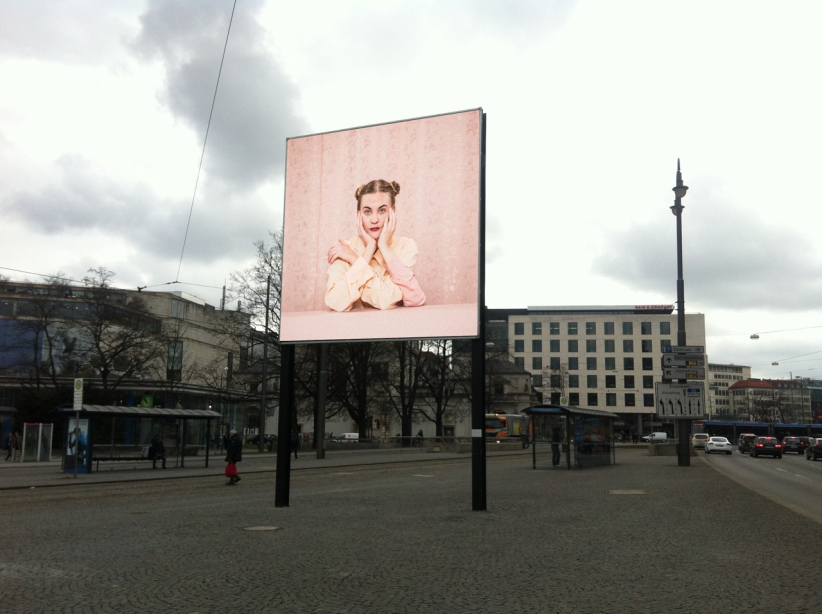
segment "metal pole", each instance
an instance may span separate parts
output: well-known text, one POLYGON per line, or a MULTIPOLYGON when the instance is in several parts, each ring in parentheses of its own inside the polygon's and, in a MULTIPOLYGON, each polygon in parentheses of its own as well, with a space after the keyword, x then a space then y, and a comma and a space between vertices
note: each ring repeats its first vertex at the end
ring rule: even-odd
POLYGON ((264 450, 265 442, 264 443, 266 410, 267 374, 268 349, 269 327, 269 308, 270 286, 270 274, 267 279, 265 310, 264 339, 263 348, 262 378, 260 408, 259 419, 258 442, 258 449, 261 454, 264 450))
MULTIPOLYGON (((671 209, 676 218, 677 230, 677 343, 680 347, 686 345, 683 268, 682 245, 682 208, 681 200, 688 188, 683 184, 679 158, 677 165, 676 186, 672 189, 675 193, 675 204, 671 209)), ((690 466, 689 438, 691 419, 678 419, 679 436, 678 449, 678 466, 690 466)))
POLYGON ((482 114, 480 178, 479 227, 479 279, 478 289, 479 311, 478 338, 472 342, 472 418, 471 425, 472 447, 472 510, 477 511, 487 510, 485 428, 485 328, 486 324, 485 303, 485 182, 486 140, 486 113, 482 114))
POLYGON ((318 376, 317 405, 315 421, 316 455, 317 459, 325 459, 324 441, 325 433, 325 418, 327 395, 328 365, 328 360, 329 344, 323 343, 318 346, 318 376))
POLYGON ((275 499, 275 507, 288 507, 289 503, 290 479, 290 442, 292 426, 292 417, 294 402, 294 367, 295 345, 282 345, 281 351, 280 405, 279 410, 276 474, 275 499))

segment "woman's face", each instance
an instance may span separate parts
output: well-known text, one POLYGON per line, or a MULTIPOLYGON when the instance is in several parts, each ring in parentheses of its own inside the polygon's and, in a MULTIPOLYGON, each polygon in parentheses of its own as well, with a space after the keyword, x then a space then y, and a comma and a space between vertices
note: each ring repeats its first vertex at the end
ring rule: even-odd
POLYGON ((390 194, 386 192, 378 192, 363 195, 360 200, 360 212, 362 216, 364 230, 375 240, 379 238, 383 227, 387 219, 389 210, 392 207, 390 194))

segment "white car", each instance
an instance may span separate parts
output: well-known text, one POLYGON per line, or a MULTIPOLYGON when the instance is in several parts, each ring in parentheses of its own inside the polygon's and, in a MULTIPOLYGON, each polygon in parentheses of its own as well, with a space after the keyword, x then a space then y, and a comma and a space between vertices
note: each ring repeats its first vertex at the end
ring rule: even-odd
POLYGON ((695 449, 700 448, 705 448, 706 443, 709 439, 709 435, 705 433, 697 433, 692 435, 691 440, 691 444, 695 449))
POLYGON ((732 443, 727 438, 718 436, 711 436, 704 443, 706 453, 709 454, 713 452, 723 452, 726 454, 732 454, 733 448, 732 443))

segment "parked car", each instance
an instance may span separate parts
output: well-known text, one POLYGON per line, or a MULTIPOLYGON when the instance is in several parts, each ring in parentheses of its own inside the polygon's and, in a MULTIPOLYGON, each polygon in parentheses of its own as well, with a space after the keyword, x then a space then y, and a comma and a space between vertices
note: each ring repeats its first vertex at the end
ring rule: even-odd
POLYGON ((691 436, 691 444, 695 449, 702 448, 706 448, 706 443, 710 438, 709 434, 705 433, 696 433, 691 436))
POLYGON ((740 453, 749 453, 751 445, 757 439, 757 435, 750 433, 741 433, 738 438, 738 449, 740 453))
POLYGON ((751 457, 757 457, 763 455, 768 455, 773 456, 776 458, 782 458, 782 445, 776 437, 757 437, 751 445, 750 452, 751 457))
MULTIPOLYGON (((264 445, 271 446, 276 443, 277 438, 275 434, 264 434, 264 445)), ((259 443, 259 434, 257 434, 252 437, 246 439, 246 443, 248 444, 257 446, 259 443)))
POLYGON ((359 443, 359 433, 341 433, 331 438, 331 441, 342 442, 359 443))
POLYGON ((733 448, 732 443, 727 438, 719 436, 711 436, 704 442, 704 446, 706 454, 709 454, 713 452, 722 452, 726 454, 732 454, 733 448))
POLYGON ((667 442, 668 436, 667 432, 653 432, 649 434, 642 437, 641 440, 644 442, 652 443, 667 442))
POLYGON ((812 460, 814 461, 821 457, 822 457, 822 438, 811 438, 814 443, 806 447, 805 453, 807 460, 812 460))
POLYGON ((802 454, 806 446, 806 442, 801 441, 800 437, 796 436, 787 436, 782 439, 782 445, 783 453, 791 452, 795 452, 798 454, 802 454))

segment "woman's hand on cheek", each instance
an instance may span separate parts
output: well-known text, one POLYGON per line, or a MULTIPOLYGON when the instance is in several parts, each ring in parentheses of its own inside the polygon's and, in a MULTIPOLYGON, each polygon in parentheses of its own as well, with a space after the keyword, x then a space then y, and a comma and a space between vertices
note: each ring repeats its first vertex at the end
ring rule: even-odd
POLYGON ((379 237, 378 243, 380 250, 384 252, 388 248, 396 228, 396 213, 394 209, 390 207, 386 220, 379 237))
POLYGON ((358 230, 358 234, 360 238, 366 246, 366 251, 364 255, 366 261, 370 261, 370 258, 376 250, 377 242, 364 228, 364 221, 360 212, 357 213, 358 230))

